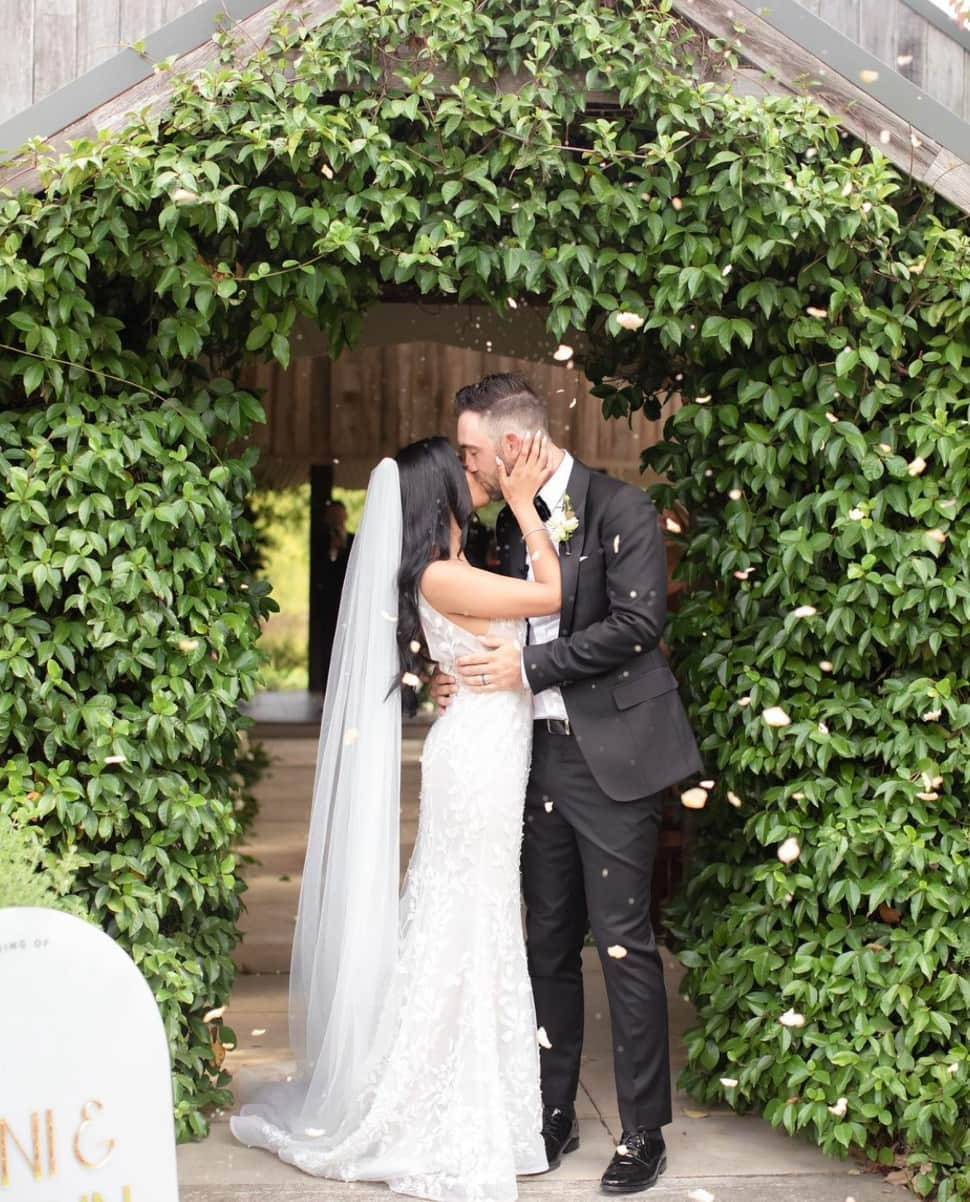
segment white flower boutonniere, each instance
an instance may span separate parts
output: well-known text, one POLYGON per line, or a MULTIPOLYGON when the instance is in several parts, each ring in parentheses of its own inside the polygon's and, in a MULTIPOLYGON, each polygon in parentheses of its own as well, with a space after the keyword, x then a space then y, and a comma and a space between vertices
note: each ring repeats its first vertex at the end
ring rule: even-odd
POLYGON ((574 511, 568 494, 565 494, 560 510, 550 518, 546 524, 549 535, 553 542, 563 546, 566 555, 570 554, 569 541, 579 526, 579 521, 574 511))

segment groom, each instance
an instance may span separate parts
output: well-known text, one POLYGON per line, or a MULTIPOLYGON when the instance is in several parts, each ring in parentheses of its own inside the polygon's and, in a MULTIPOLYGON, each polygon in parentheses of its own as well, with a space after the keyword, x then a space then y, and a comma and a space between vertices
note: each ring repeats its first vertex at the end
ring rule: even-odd
MULTIPOLYGON (((458 661, 463 687, 487 692, 527 688, 533 693, 534 732, 522 860, 529 965, 538 1021, 551 1043, 541 1051, 544 1138, 550 1169, 579 1144, 574 1104, 579 1081, 584 1012, 581 954, 588 923, 601 957, 609 1000, 622 1141, 601 1181, 605 1192, 635 1192, 653 1186, 667 1165, 661 1127, 671 1121, 667 1017, 662 965, 648 914, 664 789, 703 769, 672 673, 659 647, 666 610, 666 556, 656 511, 642 489, 592 471, 561 448, 554 448, 552 474, 538 494, 537 507, 559 547, 562 575, 562 613, 529 620, 526 648, 483 638, 489 652, 458 661)), ((457 393, 458 439, 466 467, 494 500, 501 497, 496 456, 511 466, 527 433, 547 429, 547 407, 521 376, 499 373, 457 393)), ((526 577, 531 570, 520 534, 508 508, 499 514, 497 530, 502 572, 526 577)), ((447 705, 455 683, 438 674, 433 685, 438 704, 447 705)))

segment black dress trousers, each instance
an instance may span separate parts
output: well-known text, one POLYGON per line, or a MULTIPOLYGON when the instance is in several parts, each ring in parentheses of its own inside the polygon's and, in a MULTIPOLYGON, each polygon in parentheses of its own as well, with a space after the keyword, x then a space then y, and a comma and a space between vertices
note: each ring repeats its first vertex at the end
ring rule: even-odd
POLYGON ((522 870, 527 917, 527 948, 539 1027, 544 1027, 552 1047, 541 1051, 543 1104, 571 1108, 578 1088, 583 1037, 584 1008, 581 953, 588 922, 601 959, 609 1001, 620 1119, 624 1130, 654 1129, 672 1121, 666 996, 661 961, 649 916, 652 872, 661 818, 661 794, 619 804, 598 787, 573 736, 550 733, 540 723, 535 726, 531 774, 526 799, 522 870))

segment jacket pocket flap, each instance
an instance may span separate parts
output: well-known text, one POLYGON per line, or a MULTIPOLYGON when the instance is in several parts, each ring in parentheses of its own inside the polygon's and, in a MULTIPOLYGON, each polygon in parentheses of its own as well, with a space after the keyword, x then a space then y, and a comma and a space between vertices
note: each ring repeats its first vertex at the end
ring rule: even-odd
POLYGON ((628 681, 614 687, 613 696, 617 708, 624 710, 645 701, 676 689, 678 681, 668 666, 660 666, 637 678, 628 681))

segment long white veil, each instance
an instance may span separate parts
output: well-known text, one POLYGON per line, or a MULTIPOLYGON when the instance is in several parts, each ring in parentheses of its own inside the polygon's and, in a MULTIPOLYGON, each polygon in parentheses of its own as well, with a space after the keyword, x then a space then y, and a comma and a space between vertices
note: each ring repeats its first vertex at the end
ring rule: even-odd
POLYGON ((383 459, 371 473, 362 520, 351 550, 334 642, 319 739, 308 842, 292 953, 289 1000, 290 1040, 298 1071, 292 1083, 259 1089, 232 1122, 234 1133, 248 1143, 249 1119, 264 1119, 292 1136, 330 1143, 344 1124, 352 1121, 396 962, 398 937, 401 699, 395 684, 400 665, 396 637, 402 521, 398 467, 393 459, 383 459))

